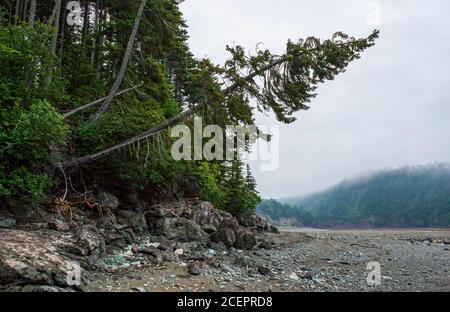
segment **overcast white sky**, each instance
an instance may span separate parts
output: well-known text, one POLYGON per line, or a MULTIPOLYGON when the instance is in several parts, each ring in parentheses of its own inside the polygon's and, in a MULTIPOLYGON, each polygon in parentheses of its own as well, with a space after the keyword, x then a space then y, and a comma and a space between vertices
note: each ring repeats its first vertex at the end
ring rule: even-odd
MULTIPOLYGON (((261 173, 255 165, 255 174, 261 194, 265 197, 281 197, 306 194, 328 187, 346 178, 372 170, 440 161, 450 162, 450 0, 386 0, 377 2, 381 9, 381 37, 376 46, 364 53, 362 58, 351 65, 346 73, 320 87, 317 98, 313 101, 311 110, 299 113, 297 123, 290 125, 282 125, 280 133, 280 165, 278 171, 261 173)), ((288 39, 297 39, 313 35, 326 39, 336 31, 343 31, 354 36, 367 36, 375 27, 377 6, 370 6, 375 1, 357 0, 186 0, 181 6, 189 26, 191 50, 198 57, 208 57, 221 65, 226 58, 225 45, 240 44, 251 50, 260 42, 274 52, 282 53, 288 39)), ((258 124, 274 124, 274 118, 258 117, 258 124)))

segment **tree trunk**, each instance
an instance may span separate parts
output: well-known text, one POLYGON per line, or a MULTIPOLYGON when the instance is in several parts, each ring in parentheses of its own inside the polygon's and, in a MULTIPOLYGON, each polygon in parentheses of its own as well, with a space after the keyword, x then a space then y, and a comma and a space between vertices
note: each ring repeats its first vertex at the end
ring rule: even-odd
POLYGON ((47 22, 48 26, 52 26, 54 24, 55 20, 55 19, 57 12, 58 3, 56 1, 55 4, 53 8, 52 13, 47 22))
POLYGON ((94 67, 96 56, 96 43, 99 30, 99 25, 98 27, 99 19, 99 0, 96 1, 95 10, 94 29, 94 37, 92 41, 91 59, 91 63, 94 67))
POLYGON ((55 30, 52 37, 51 48, 52 48, 52 52, 55 56, 56 52, 57 42, 60 26, 60 21, 61 5, 61 1, 63 0, 55 0, 56 11, 55 20, 55 27, 54 25, 55 30))
POLYGON ((31 0, 30 6, 29 21, 29 25, 30 27, 34 27, 36 14, 36 0, 31 0))
POLYGON ((109 94, 104 102, 96 113, 91 119, 91 123, 97 122, 108 109, 111 104, 113 99, 119 88, 121 84, 125 74, 132 52, 137 33, 143 14, 146 3, 146 0, 142 0, 135 20, 135 24, 129 39, 125 53, 119 73, 111 89, 109 94))
MULTIPOLYGON (((62 0, 55 0, 55 9, 54 7, 55 13, 55 20, 54 31, 52 35, 51 44, 51 50, 53 55, 56 55, 57 41, 59 33, 60 23, 61 3, 62 0)), ((54 71, 54 65, 56 65, 52 62, 49 75, 46 82, 46 88, 49 88, 51 84, 52 80, 52 76, 54 71)))
POLYGON ((22 20, 25 21, 26 21, 26 20, 28 5, 29 0, 25 0, 24 3, 23 10, 22 14, 23 12, 22 20))
POLYGON ((61 28, 61 35, 59 53, 59 63, 61 66, 63 54, 64 50, 65 36, 66 16, 66 10, 63 8, 66 8, 66 0, 63 0, 61 5, 62 5, 63 10, 63 14, 61 19, 62 23, 61 28))
POLYGON ((103 58, 104 56, 102 49, 103 49, 104 36, 103 31, 103 24, 106 19, 106 8, 104 5, 104 1, 100 0, 99 1, 100 6, 99 9, 99 26, 98 26, 100 34, 99 35, 99 39, 98 46, 97 48, 99 53, 97 53, 97 63, 96 76, 99 81, 101 79, 104 60, 103 58))
POLYGON ((15 13, 14 17, 14 21, 15 25, 17 25, 20 18, 19 16, 21 0, 16 0, 15 13))
POLYGON ((85 0, 84 4, 84 18, 82 34, 82 41, 83 51, 83 55, 86 55, 87 44, 89 32, 90 16, 90 1, 86 0, 85 0))

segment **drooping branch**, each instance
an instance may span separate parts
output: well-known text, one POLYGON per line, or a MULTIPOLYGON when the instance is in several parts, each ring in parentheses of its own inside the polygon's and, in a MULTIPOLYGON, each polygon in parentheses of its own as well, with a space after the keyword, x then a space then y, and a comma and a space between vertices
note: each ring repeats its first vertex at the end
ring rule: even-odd
MULTIPOLYGON (((367 48, 373 46, 375 40, 378 36, 378 30, 366 39, 352 40, 337 43, 327 40, 323 45, 311 46, 308 42, 300 44, 296 47, 291 43, 288 44, 288 51, 285 55, 272 57, 260 66, 251 66, 254 70, 244 77, 236 77, 233 72, 233 83, 221 91, 223 99, 235 92, 239 92, 239 89, 249 87, 249 94, 259 98, 258 100, 266 99, 268 107, 272 108, 277 114, 281 114, 285 108, 281 107, 281 103, 289 107, 285 110, 293 111, 305 109, 303 103, 308 101, 316 95, 310 92, 315 89, 317 84, 327 80, 331 80, 339 73, 343 72, 350 61, 359 58, 359 54, 367 48), (255 94, 258 89, 254 86, 256 77, 260 77, 264 80, 268 79, 267 76, 273 76, 274 81, 264 81, 264 88, 259 90, 262 94, 255 94), (286 97, 278 93, 282 91, 288 93, 286 97), (330 52, 331 56, 326 55, 325 51, 330 52), (308 89, 303 91, 305 84, 308 89), (275 73, 280 70, 283 74, 275 73)), ((205 101, 176 116, 165 121, 159 125, 123 142, 112 147, 94 154, 79 158, 65 163, 66 166, 75 166, 85 164, 102 158, 130 145, 155 135, 173 126, 200 111, 210 103, 205 101)))
POLYGON ((136 17, 134 26, 128 42, 126 50, 123 58, 121 67, 113 85, 108 95, 102 105, 91 119, 91 123, 94 123, 98 121, 108 109, 112 102, 122 82, 131 57, 132 51, 136 37, 142 18, 146 3, 146 0, 142 0, 136 17))
MULTIPOLYGON (((64 114, 63 113, 64 118, 67 118, 79 112, 83 111, 87 109, 92 108, 99 104, 103 102, 107 97, 106 97, 99 99, 83 106, 77 108, 71 111, 64 114)), ((116 93, 115 96, 116 97, 124 94, 137 89, 143 86, 145 84, 140 84, 136 86, 134 86, 116 93)))

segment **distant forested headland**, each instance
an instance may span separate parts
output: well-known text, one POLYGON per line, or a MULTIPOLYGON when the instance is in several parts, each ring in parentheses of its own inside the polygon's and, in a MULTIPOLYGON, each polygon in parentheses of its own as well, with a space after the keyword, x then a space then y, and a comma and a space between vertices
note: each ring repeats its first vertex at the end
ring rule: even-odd
POLYGON ((268 217, 281 224, 296 226, 331 227, 450 227, 450 164, 434 164, 432 165, 408 167, 392 170, 385 170, 366 176, 355 179, 347 180, 328 190, 306 197, 286 199, 282 201, 266 200, 261 203, 258 208, 259 213, 268 217))

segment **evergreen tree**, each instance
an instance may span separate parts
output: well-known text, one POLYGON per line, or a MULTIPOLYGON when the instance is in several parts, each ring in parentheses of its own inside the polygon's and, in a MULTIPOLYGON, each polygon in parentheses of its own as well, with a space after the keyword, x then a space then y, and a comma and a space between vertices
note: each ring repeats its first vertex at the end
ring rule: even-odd
POLYGON ((378 31, 365 38, 356 39, 340 33, 325 41, 313 38, 287 43, 285 54, 279 55, 264 50, 253 56, 247 56, 243 47, 227 48, 230 58, 221 66, 214 64, 208 59, 195 59, 189 49, 187 27, 179 8, 180 0, 130 1, 80 0, 81 15, 77 10, 67 10, 68 1, 30 0, 32 1, 14 0, 0 2, 0 140, 0 201, 16 207, 22 199, 36 205, 45 202, 49 194, 55 195, 66 181, 60 178, 62 169, 75 187, 85 188, 85 181, 119 189, 126 197, 131 191, 150 201, 155 197, 148 194, 165 194, 169 197, 194 196, 213 201, 217 206, 235 212, 253 212, 259 200, 255 182, 248 167, 245 175, 241 162, 176 162, 171 158, 170 149, 172 142, 167 130, 181 122, 191 124, 193 114, 202 114, 207 122, 223 126, 229 124, 254 125, 254 111, 273 112, 281 122, 292 123, 294 113, 307 109, 319 85, 341 73, 368 48, 372 46, 378 36, 378 31), (252 107, 252 99, 258 104, 252 107))

